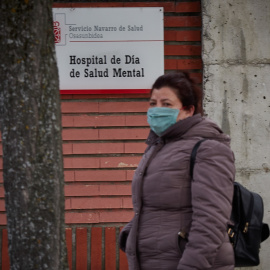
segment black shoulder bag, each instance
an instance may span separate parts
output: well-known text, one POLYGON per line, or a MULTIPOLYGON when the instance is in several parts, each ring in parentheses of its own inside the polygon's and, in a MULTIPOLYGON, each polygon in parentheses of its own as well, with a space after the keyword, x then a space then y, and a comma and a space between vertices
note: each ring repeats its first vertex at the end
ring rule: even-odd
MULTIPOLYGON (((236 182, 234 184, 234 191, 232 207, 231 220, 232 224, 228 225, 228 233, 230 241, 233 245, 235 258, 235 266, 240 267, 257 266, 260 262, 259 254, 260 248, 260 244, 269 237, 269 228, 268 224, 263 223, 263 216, 264 210, 263 201, 260 195, 247 189, 240 184, 236 182)), ((190 176, 193 181, 193 170, 195 163, 197 151, 200 145, 206 139, 204 139, 197 142, 192 150, 190 162, 190 176)))

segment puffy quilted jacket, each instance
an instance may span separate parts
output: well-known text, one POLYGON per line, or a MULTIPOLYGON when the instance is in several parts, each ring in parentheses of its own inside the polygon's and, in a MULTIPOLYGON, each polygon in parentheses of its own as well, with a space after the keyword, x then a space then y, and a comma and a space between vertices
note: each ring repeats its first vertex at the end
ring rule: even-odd
POLYGON ((229 270, 234 269, 234 256, 232 247, 229 241, 226 229, 230 217, 233 192, 233 184, 235 172, 234 161, 234 156, 229 146, 230 140, 215 123, 208 119, 202 117, 198 114, 180 121, 168 129, 159 137, 151 131, 147 140, 148 146, 136 171, 132 183, 132 196, 134 211, 134 218, 125 226, 120 235, 120 247, 126 252, 130 270, 204 270, 208 269, 223 270, 229 270), (203 138, 208 138, 201 145, 198 151, 194 168, 192 181, 189 173, 190 157, 193 146, 203 138), (183 237, 178 236, 179 231, 183 237))

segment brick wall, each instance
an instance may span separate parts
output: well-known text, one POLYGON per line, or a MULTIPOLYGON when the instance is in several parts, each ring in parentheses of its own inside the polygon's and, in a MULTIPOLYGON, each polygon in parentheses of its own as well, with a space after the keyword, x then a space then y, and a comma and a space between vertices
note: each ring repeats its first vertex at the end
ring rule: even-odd
MULTIPOLYGON (((86 269, 97 270, 101 269, 112 270, 128 270, 125 254, 119 251, 117 239, 122 226, 132 218, 131 187, 132 176, 145 148, 144 142, 149 131, 146 120, 146 113, 148 105, 148 94, 132 94, 114 95, 62 95, 63 148, 65 179, 66 234, 70 269, 77 270, 86 269)), ((71 3, 64 5, 76 7, 164 7, 165 72, 182 69, 189 71, 197 82, 201 83, 201 70, 202 66, 200 41, 201 37, 201 28, 200 1, 184 2, 167 1, 151 2, 111 2, 71 3)), ((7 249, 7 238, 2 168, 2 145, 0 144, 0 241, 1 248, 0 257, 0 269, 9 269, 9 265, 7 249)), ((54 7, 63 6, 63 3, 55 3, 54 7)))
POLYGON ((147 108, 147 101, 141 100, 136 101, 130 98, 109 98, 102 96, 98 99, 92 97, 71 97, 63 96, 62 104, 63 140, 64 163, 66 184, 65 188, 66 200, 66 222, 69 224, 78 224, 122 222, 128 222, 132 217, 131 191, 130 187, 133 171, 137 166, 145 147, 144 141, 149 131, 146 120, 145 115, 147 108), (74 100, 80 98, 80 101, 74 100))

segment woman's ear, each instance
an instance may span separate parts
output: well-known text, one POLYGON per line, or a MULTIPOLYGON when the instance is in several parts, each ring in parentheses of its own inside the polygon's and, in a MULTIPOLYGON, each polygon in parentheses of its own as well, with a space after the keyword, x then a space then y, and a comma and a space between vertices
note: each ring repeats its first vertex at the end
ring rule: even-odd
POLYGON ((195 108, 192 104, 191 106, 185 107, 181 109, 180 108, 180 112, 178 116, 177 121, 180 120, 182 120, 189 117, 193 116, 195 111, 195 108))
POLYGON ((188 109, 187 107, 187 113, 188 111, 189 116, 193 116, 194 115, 195 109, 194 105, 191 105, 191 107, 190 105, 188 109))

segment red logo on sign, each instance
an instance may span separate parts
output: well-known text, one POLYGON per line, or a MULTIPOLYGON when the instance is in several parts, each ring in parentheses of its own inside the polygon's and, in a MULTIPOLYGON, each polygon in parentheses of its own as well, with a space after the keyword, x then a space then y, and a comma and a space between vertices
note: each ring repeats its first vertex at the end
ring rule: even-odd
POLYGON ((54 21, 54 29, 55 43, 60 43, 61 41, 61 32, 60 23, 58 21, 54 21))

